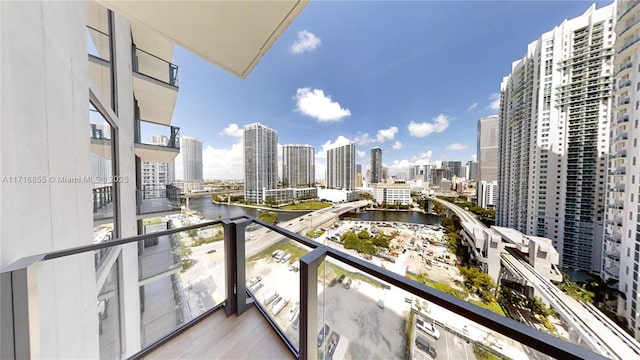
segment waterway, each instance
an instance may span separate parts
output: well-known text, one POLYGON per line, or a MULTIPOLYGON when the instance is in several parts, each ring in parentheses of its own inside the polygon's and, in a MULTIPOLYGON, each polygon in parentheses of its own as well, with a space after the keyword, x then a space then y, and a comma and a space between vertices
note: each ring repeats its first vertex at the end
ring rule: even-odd
MULTIPOLYGON (((190 208, 195 211, 201 212, 207 219, 214 220, 222 218, 236 217, 246 215, 258 217, 263 210, 254 208, 212 203, 209 197, 199 197, 190 200, 190 208)), ((349 214, 349 218, 356 218, 362 221, 384 221, 401 222, 434 225, 439 224, 439 218, 432 214, 428 214, 410 211, 367 211, 357 214, 349 214)), ((287 221, 305 214, 310 211, 276 211, 278 214, 279 221, 287 221)))

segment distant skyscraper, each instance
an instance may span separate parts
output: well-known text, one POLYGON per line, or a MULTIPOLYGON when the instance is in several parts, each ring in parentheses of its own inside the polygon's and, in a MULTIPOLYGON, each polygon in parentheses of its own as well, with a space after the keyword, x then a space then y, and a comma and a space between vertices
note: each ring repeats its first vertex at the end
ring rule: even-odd
POLYGON ((356 164, 356 174, 362 174, 362 164, 356 164))
MULTIPOLYGON (((185 136, 180 136, 180 153, 175 157, 174 164, 176 185, 181 188, 183 192, 188 192, 192 190, 201 190, 203 187, 203 174, 202 151, 202 142, 193 138, 185 136)), ((171 166, 168 167, 168 172, 171 173, 171 166)))
POLYGON ((491 115, 491 116, 480 118, 478 122, 477 135, 477 158, 479 165, 478 178, 474 179, 478 181, 485 181, 490 182, 497 181, 498 157, 498 125, 499 115, 491 115))
POLYGON ((314 147, 307 145, 282 145, 283 153, 282 176, 283 187, 307 187, 314 186, 315 182, 315 158, 314 147))
POLYGON ((462 162, 460 161, 443 161, 441 167, 441 168, 445 170, 445 178, 450 179, 454 176, 459 177, 463 177, 463 171, 462 162))
POLYGON ((371 183, 379 183, 383 182, 382 169, 382 149, 378 147, 371 148, 371 183))
POLYGON ((277 142, 278 144, 277 132, 259 123, 255 123, 244 126, 244 163, 245 185, 245 200, 252 203, 263 203, 265 200, 263 190, 276 189, 278 183, 277 142))
POLYGON ((478 180, 479 164, 480 163, 472 161, 468 161, 465 166, 465 172, 464 177, 468 180, 478 180))
POLYGON ((326 179, 328 188, 338 189, 353 190, 355 187, 355 144, 351 143, 350 144, 327 150, 327 162, 326 179))
POLYGON ((389 168, 387 167, 382 167, 382 171, 381 182, 386 182, 387 179, 389 179, 389 168))
MULTIPOLYGON (((499 122, 499 157, 497 225, 514 228, 526 234, 550 238, 561 256, 561 265, 601 273, 606 168, 612 108, 611 86, 614 69, 612 60, 614 4, 597 9, 594 4, 581 16, 563 22, 528 45, 526 55, 512 64, 512 73, 502 80, 499 122)), ((616 84, 618 89, 631 85, 630 81, 616 84)))

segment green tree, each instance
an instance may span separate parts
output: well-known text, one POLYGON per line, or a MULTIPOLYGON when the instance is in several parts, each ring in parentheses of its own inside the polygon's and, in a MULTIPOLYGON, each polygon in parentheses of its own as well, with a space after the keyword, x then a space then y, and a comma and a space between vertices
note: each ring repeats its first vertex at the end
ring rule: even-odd
POLYGON ((359 233, 358 231, 358 238, 361 240, 368 240, 370 238, 370 234, 369 233, 366 229, 362 229, 359 233))
POLYGON ((277 204, 276 200, 274 196, 266 196, 265 199, 265 203, 270 206, 275 206, 277 204))
POLYGON ((274 225, 278 223, 278 217, 277 213, 273 212, 263 212, 259 215, 258 219, 262 220, 263 221, 274 225))
POLYGON ((182 247, 181 249, 181 253, 182 271, 185 271, 190 268, 193 264, 193 262, 191 258, 192 252, 192 250, 188 247, 182 247))

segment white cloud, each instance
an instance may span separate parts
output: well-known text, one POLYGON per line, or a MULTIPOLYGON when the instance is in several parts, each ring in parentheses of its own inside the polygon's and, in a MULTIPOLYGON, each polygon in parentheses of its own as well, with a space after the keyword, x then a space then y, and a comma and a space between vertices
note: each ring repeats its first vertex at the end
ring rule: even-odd
POLYGON ((412 160, 413 160, 415 165, 427 165, 431 163, 432 150, 427 151, 419 154, 413 157, 412 160))
POLYGON ((203 177, 206 179, 244 179, 243 150, 242 140, 237 143, 232 145, 231 149, 223 149, 215 148, 211 146, 207 146, 203 153, 203 177))
POLYGON ((452 143, 446 147, 447 150, 454 151, 458 151, 465 150, 467 147, 468 146, 460 143, 452 143))
POLYGON ((306 52, 311 52, 321 44, 321 40, 316 36, 312 33, 304 30, 298 32, 298 37, 296 41, 290 46, 290 52, 294 54, 300 54, 306 52))
POLYGON ((378 130, 376 138, 377 141, 382 143, 386 141, 387 140, 393 140, 398 132, 398 128, 396 126, 392 126, 386 129, 382 129, 378 130))
POLYGON ((500 108, 500 94, 498 93, 492 93, 489 98, 490 102, 489 109, 494 110, 499 110, 500 108))
POLYGON ((339 121, 343 118, 351 115, 350 110, 348 109, 343 109, 339 103, 331 100, 331 96, 325 96, 323 90, 315 89, 311 90, 309 87, 297 89, 296 96, 297 106, 295 110, 303 114, 314 118, 321 122, 326 122, 339 121))
POLYGON ((471 154, 471 158, 473 162, 476 162, 477 160, 477 154, 473 154, 472 156, 471 154))
POLYGON ((425 137, 433 133, 440 133, 447 129, 450 119, 451 118, 443 114, 440 114, 430 122, 425 122, 417 123, 413 121, 409 124, 408 129, 411 135, 415 137, 425 137))
POLYGON ((356 151, 356 155, 360 158, 364 159, 366 156, 366 152, 364 151, 356 151))
POLYGON ((370 138, 369 134, 367 133, 362 133, 358 132, 354 139, 354 141, 356 144, 363 145, 375 142, 375 139, 370 138))
POLYGON ((220 135, 225 135, 235 137, 242 137, 243 135, 243 129, 239 128, 237 124, 235 123, 230 123, 224 130, 220 132, 217 133, 220 135))
POLYGON ((473 110, 477 107, 478 103, 476 102, 473 103, 468 107, 467 112, 469 112, 473 110))
POLYGON ((387 166, 391 169, 396 170, 401 170, 405 171, 410 168, 414 165, 414 163, 406 159, 401 159, 403 160, 394 160, 392 164, 389 166, 387 166))
POLYGON ((398 150, 402 148, 403 146, 403 145, 400 141, 396 141, 393 145, 392 147, 394 150, 398 150))

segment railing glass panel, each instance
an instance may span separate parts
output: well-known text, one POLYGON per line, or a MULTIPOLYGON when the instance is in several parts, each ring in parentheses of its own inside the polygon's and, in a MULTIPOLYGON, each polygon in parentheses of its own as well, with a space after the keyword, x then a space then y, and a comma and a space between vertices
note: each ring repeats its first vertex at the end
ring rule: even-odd
POLYGON ((173 86, 178 86, 178 66, 155 55, 133 46, 132 49, 132 53, 133 71, 147 76, 173 86))
MULTIPOLYGON (((252 224, 246 227, 245 236, 246 272, 247 288, 257 303, 261 306, 263 311, 279 329, 279 331, 295 349, 299 349, 300 304, 299 259, 310 251, 308 247, 298 242, 259 224, 252 224)), ((306 233, 309 231, 306 224, 296 218, 278 225, 288 230, 306 233)))

